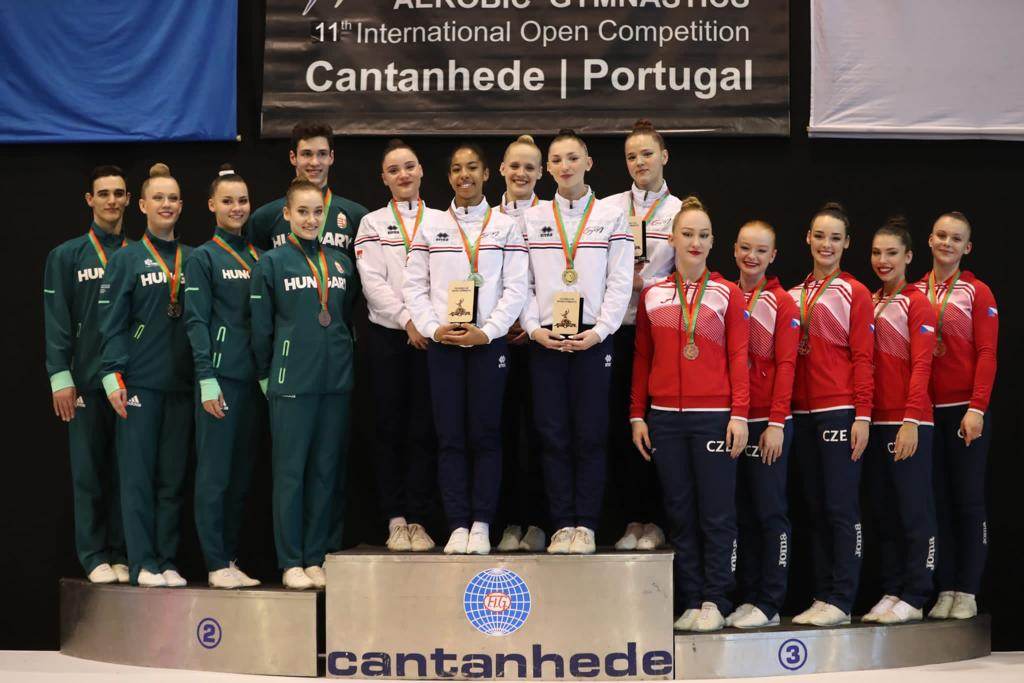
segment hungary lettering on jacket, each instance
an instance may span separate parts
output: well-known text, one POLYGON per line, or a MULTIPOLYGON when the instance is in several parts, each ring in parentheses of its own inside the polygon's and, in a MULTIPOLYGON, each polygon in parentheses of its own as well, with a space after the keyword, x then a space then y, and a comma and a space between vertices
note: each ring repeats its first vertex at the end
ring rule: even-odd
POLYGON ((102 279, 104 275, 104 268, 100 267, 94 267, 77 271, 77 281, 79 282, 102 279))
MULTIPOLYGON (((311 276, 298 276, 283 279, 284 287, 286 292, 299 289, 317 289, 317 282, 315 278, 311 276)), ((329 288, 339 289, 347 289, 347 282, 343 277, 331 276, 328 284, 329 288)))

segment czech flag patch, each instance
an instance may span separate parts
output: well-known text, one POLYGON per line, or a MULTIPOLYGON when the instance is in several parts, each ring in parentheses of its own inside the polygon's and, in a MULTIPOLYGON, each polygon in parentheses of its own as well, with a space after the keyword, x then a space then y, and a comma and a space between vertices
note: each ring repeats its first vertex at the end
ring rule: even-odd
POLYGON ((995 306, 991 306, 987 308, 987 313, 989 317, 994 317, 998 316, 998 312, 996 307, 995 306))
POLYGON ((926 334, 935 332, 935 327, 925 324, 920 325, 920 333, 926 334))
POLYGON ((796 318, 792 318, 794 319, 791 319, 790 327, 793 328, 799 328, 800 326, 800 321, 796 318))

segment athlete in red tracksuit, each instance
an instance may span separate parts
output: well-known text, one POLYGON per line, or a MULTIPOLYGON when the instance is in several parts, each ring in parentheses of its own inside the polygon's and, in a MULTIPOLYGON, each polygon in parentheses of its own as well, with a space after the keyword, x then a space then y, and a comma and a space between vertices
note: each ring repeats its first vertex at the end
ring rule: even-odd
POLYGON ((676 273, 644 289, 638 303, 630 414, 634 443, 645 458, 653 459, 664 488, 663 497, 674 555, 676 605, 684 611, 675 628, 699 631, 720 630, 731 607, 729 595, 733 587, 736 543, 736 514, 735 505, 736 459, 746 446, 749 381, 747 366, 748 329, 743 296, 738 287, 705 267, 713 239, 710 219, 698 199, 687 198, 675 220, 671 239, 675 252, 676 273))
POLYGON ((740 273, 738 285, 744 294, 750 329, 749 354, 750 381, 749 444, 739 463, 736 498, 739 536, 737 569, 740 605, 726 620, 726 624, 740 628, 753 628, 776 625, 780 622, 779 614, 786 595, 791 530, 788 515, 787 490, 788 456, 793 438, 791 400, 800 324, 797 307, 775 277, 768 278, 765 272, 776 256, 774 228, 762 221, 751 221, 741 228, 734 247, 734 254, 740 273))
POLYGON ((911 238, 902 218, 892 218, 875 233, 871 251, 871 264, 883 287, 875 293, 874 401, 872 430, 864 466, 871 512, 879 527, 879 547, 883 596, 862 621, 889 624, 921 620, 923 605, 932 595, 936 545, 935 517, 932 487, 932 447, 934 426, 928 388, 935 342, 936 318, 925 296, 906 281, 906 268, 912 259, 911 238))
POLYGON ((848 623, 859 580, 862 557, 862 541, 859 504, 860 460, 868 441, 874 385, 872 364, 873 348, 873 312, 870 292, 849 274, 841 272, 841 256, 850 243, 848 216, 839 204, 828 203, 814 215, 807 239, 814 265, 811 275, 789 292, 800 309, 801 329, 793 397, 794 429, 794 453, 810 515, 813 533, 814 601, 811 607, 795 617, 793 623, 831 626, 848 623))
POLYGON ((985 473, 992 427, 987 411, 995 376, 998 327, 998 310, 991 289, 969 272, 960 270, 961 258, 972 250, 970 225, 963 213, 951 212, 938 218, 929 237, 934 269, 915 286, 927 296, 937 315, 937 338, 930 389, 935 411, 934 478, 940 556, 936 570, 936 585, 941 594, 929 617, 967 619, 977 614, 976 597, 987 556, 987 529, 985 495, 985 473))

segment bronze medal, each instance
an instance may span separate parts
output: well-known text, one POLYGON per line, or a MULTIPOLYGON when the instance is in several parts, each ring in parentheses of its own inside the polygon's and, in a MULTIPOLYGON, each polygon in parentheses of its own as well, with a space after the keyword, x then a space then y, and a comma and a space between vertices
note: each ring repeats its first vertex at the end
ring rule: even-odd
POLYGON ((946 353, 946 347, 945 343, 942 339, 938 339, 935 346, 933 350, 933 357, 943 357, 946 353))
POLYGON ((686 344, 683 350, 683 354, 686 359, 692 361, 697 359, 699 355, 699 348, 695 343, 691 342, 686 344))
POLYGON ((175 301, 170 303, 167 308, 167 315, 169 318, 176 319, 181 317, 182 313, 182 307, 179 302, 175 301))
POLYGON ((568 268, 563 271, 562 276, 563 283, 566 285, 571 285, 575 283, 578 279, 578 274, 576 270, 572 268, 568 268))
POLYGON ((809 336, 805 336, 807 335, 801 337, 797 350, 799 354, 805 356, 809 354, 811 350, 809 339, 809 336))
POLYGON ((322 308, 317 317, 317 319, 320 325, 325 328, 331 324, 332 319, 331 315, 328 310, 322 308))

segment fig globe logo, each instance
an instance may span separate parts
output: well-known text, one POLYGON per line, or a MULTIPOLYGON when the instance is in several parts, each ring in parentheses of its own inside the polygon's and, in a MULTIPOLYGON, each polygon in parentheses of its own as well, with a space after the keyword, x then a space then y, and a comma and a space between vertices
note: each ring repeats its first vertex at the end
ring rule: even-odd
POLYGON ((510 569, 492 568, 478 573, 469 581, 464 594, 464 610, 471 625, 486 636, 505 636, 514 633, 524 625, 531 611, 531 594, 524 580, 510 569))

